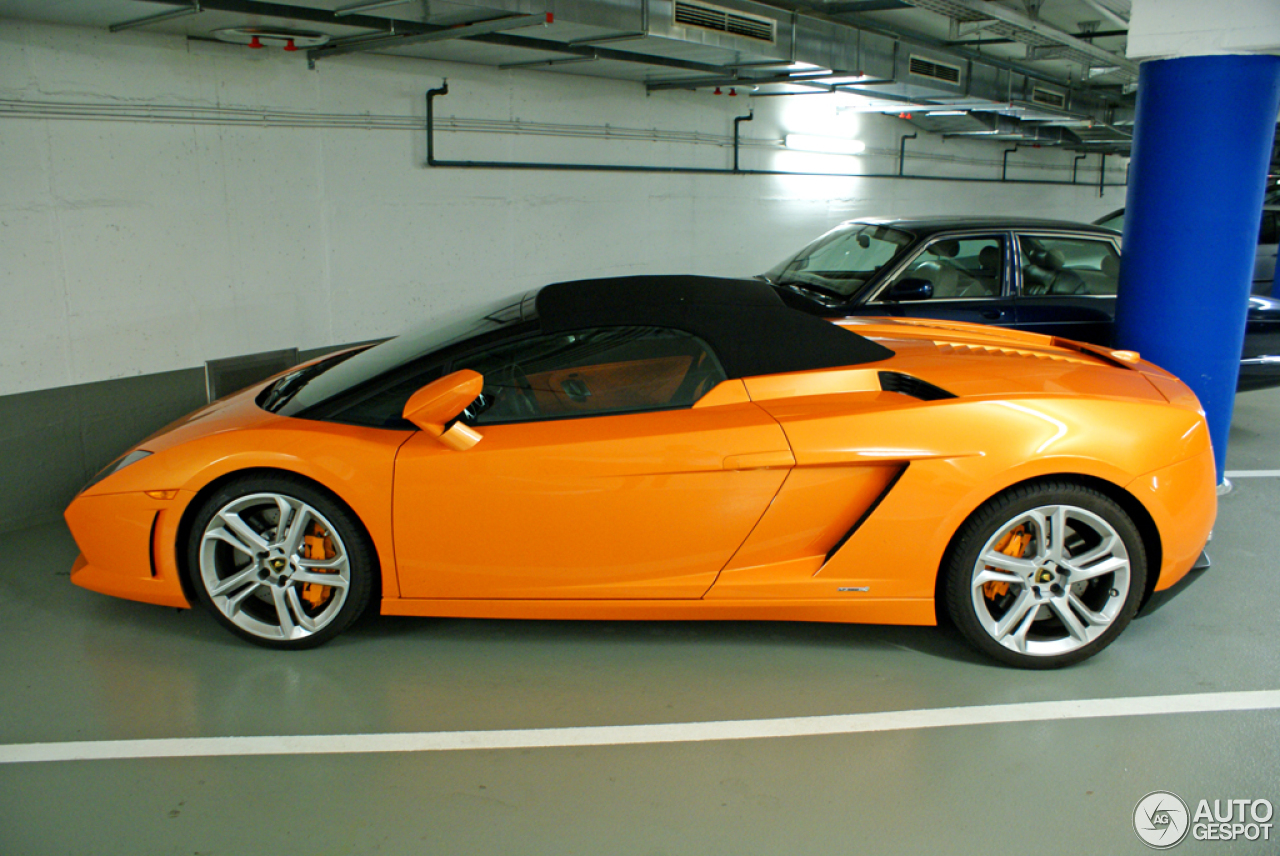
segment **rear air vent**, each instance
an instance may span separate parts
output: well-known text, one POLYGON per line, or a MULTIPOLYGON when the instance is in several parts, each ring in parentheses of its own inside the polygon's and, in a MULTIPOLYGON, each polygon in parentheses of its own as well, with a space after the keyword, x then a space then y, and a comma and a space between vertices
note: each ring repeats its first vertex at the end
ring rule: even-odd
POLYGON ((676 24, 696 27, 767 42, 774 42, 776 38, 775 28, 776 23, 770 19, 741 13, 708 4, 689 2, 685 0, 674 0, 674 20, 676 24))
POLYGON ((882 390, 907 395, 925 401, 930 401, 955 398, 955 394, 915 377, 898 372, 880 371, 878 374, 882 390))
POLYGON ((1065 107, 1066 100, 1064 94, 1051 90, 1035 87, 1032 92, 1032 102, 1057 108, 1061 108, 1065 107))
POLYGON ((937 80, 952 84, 958 84, 961 77, 961 68, 914 55, 911 55, 909 63, 909 71, 911 75, 937 80))

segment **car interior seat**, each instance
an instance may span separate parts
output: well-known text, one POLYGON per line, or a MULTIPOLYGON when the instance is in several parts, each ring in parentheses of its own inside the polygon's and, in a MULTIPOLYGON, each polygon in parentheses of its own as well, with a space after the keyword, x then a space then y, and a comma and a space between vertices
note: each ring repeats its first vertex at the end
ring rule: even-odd
POLYGON ((1120 261, 1118 256, 1109 253, 1102 258, 1100 265, 1100 270, 1107 281, 1109 293, 1115 293, 1119 275, 1120 261))
POLYGON ((970 272, 967 278, 969 282, 960 289, 959 295, 963 297, 986 297, 999 295, 1000 290, 1001 248, 997 245, 990 245, 982 248, 978 256, 978 266, 977 270, 970 272))

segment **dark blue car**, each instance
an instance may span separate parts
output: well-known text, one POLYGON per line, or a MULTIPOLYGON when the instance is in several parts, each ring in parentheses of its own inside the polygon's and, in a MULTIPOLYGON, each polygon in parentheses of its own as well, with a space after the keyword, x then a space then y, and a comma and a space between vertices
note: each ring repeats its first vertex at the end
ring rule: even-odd
MULTIPOLYGON (((1025 218, 862 219, 843 223, 760 277, 782 291, 790 302, 826 316, 899 316, 933 318, 997 325, 1112 346, 1121 234, 1108 228, 1071 222, 1025 218)), ((1255 294, 1250 301, 1238 389, 1248 390, 1280 386, 1280 301, 1255 294)))

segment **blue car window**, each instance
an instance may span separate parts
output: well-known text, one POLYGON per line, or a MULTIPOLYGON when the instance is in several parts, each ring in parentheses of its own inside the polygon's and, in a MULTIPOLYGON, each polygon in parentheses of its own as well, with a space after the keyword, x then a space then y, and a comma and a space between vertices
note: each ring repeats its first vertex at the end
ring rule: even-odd
POLYGON ((880 300, 894 300, 890 291, 894 284, 910 279, 924 280, 932 286, 931 296, 925 299, 940 300, 995 298, 1001 296, 1003 277, 1003 239, 998 236, 964 237, 935 239, 899 273, 880 294, 880 300))
POLYGON ((1020 239, 1020 263, 1022 275, 1022 296, 1116 295, 1117 289, 1120 257, 1113 243, 1107 240, 1023 235, 1020 239))

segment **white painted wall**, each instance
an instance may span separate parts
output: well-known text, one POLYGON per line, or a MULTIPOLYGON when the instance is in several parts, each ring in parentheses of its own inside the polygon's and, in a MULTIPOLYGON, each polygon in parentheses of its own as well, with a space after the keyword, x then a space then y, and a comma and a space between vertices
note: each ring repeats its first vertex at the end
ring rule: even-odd
POLYGON ((1130 59, 1147 59, 1255 52, 1280 53, 1280 0, 1216 0, 1212 4, 1201 0, 1133 0, 1126 52, 1130 59))
MULTIPOLYGON (((374 129, 231 124, 230 108, 298 112, 306 124, 351 122, 354 114, 422 119, 425 92, 447 75, 452 93, 438 102, 439 117, 697 131, 719 139, 731 134, 731 118, 753 105, 758 118, 744 126, 743 168, 897 172, 897 138, 912 128, 895 118, 855 113, 830 96, 754 99, 679 92, 646 95, 642 85, 584 77, 370 56, 338 57, 309 72, 301 54, 261 51, 133 31, 119 34, 0 20, 0 395, 194 366, 210 359, 293 346, 303 349, 393 334, 410 323, 476 301, 567 278, 657 272, 739 275, 758 273, 846 217, 932 213, 1022 214, 1090 220, 1124 203, 1121 188, 1063 187, 838 177, 708 176, 427 169, 424 132, 407 126, 374 129), (870 146, 860 158, 803 155, 776 146, 785 131, 826 134, 854 132, 870 146), (52 105, 64 105, 79 118, 42 118, 52 105)), ((718 145, 487 133, 439 133, 436 156, 728 167, 731 151, 718 145)), ((998 177, 1003 145, 922 137, 910 142, 909 173, 998 177)), ((1070 179, 1071 154, 1023 149, 1010 158, 1010 177, 1070 179)), ((1081 166, 1081 181, 1097 183, 1096 157, 1081 166)), ((1124 181, 1124 164, 1114 158, 1108 181, 1124 181)))

